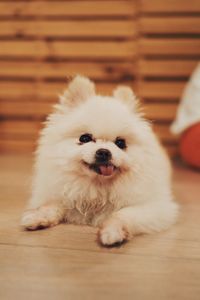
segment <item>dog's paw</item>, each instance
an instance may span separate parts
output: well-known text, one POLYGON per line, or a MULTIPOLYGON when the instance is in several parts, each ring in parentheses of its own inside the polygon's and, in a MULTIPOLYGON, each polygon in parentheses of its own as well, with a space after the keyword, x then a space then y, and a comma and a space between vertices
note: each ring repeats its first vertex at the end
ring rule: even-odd
POLYGON ((28 230, 35 230, 43 228, 51 227, 57 225, 60 221, 60 216, 58 210, 54 207, 49 206, 51 207, 45 206, 47 207, 41 207, 37 209, 31 209, 24 212, 21 222, 21 226, 25 229, 28 230))
POLYGON ((127 231, 125 230, 121 224, 113 223, 115 224, 110 224, 103 226, 103 227, 99 232, 99 238, 102 245, 109 246, 116 244, 118 244, 124 242, 128 237, 127 231))

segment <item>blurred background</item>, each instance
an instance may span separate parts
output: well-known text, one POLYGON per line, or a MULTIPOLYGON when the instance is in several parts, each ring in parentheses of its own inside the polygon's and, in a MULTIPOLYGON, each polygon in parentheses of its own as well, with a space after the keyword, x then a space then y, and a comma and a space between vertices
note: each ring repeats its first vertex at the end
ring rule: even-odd
POLYGON ((88 76, 96 82, 98 91, 109 95, 117 84, 125 84, 131 86, 144 103, 147 116, 153 123, 154 129, 171 156, 177 155, 177 138, 170 133, 169 126, 175 117, 177 108, 184 86, 200 58, 200 0, 194 0, 92 0, 31 0, 18 0, 12 1, 0 0, 0 152, 31 153, 35 148, 38 132, 41 127, 41 122, 51 110, 52 104, 56 102, 60 93, 66 88, 67 79, 78 73, 88 76))

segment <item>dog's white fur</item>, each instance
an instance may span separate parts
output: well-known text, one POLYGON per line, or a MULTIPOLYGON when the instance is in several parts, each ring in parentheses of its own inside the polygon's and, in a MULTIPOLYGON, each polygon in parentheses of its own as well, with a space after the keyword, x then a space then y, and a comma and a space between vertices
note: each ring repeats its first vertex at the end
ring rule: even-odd
POLYGON ((33 230, 42 227, 49 227, 65 220, 69 223, 82 224, 88 224, 99 227, 99 236, 102 244, 109 245, 129 239, 134 235, 140 233, 148 233, 165 229, 175 222, 178 210, 177 205, 173 200, 171 185, 171 171, 168 159, 156 138, 148 122, 143 119, 137 108, 137 101, 131 89, 127 87, 117 87, 112 97, 96 95, 94 84, 87 78, 77 76, 71 83, 57 105, 54 113, 49 116, 46 126, 42 131, 37 153, 32 193, 28 208, 23 215, 22 224, 24 228, 33 230), (108 149, 112 154, 112 163, 117 167, 113 175, 109 176, 100 175, 89 169, 84 162, 91 164, 94 160, 95 152, 100 148, 108 149), (91 133, 96 141, 80 145, 79 140, 80 134, 91 133), (117 147, 114 143, 116 137, 123 137, 127 144, 127 149, 123 150, 117 147))

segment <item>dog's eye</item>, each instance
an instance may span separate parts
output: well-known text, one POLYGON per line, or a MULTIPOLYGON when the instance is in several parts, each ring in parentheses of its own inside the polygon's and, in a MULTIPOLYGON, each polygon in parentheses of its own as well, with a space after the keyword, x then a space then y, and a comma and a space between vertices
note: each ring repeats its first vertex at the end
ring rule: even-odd
POLYGON ((125 149, 126 147, 126 141, 125 140, 121 138, 117 138, 115 142, 116 145, 121 149, 125 149))
POLYGON ((81 135, 79 139, 80 143, 87 143, 93 140, 92 135, 90 134, 86 134, 88 133, 81 135))

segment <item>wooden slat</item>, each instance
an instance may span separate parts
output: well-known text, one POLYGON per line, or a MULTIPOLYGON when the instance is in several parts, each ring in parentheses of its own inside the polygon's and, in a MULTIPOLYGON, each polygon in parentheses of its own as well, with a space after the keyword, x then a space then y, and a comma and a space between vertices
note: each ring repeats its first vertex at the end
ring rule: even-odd
POLYGON ((166 150, 166 151, 171 158, 174 158, 178 156, 179 154, 179 152, 178 145, 165 145, 164 143, 164 146, 166 150))
POLYGON ((199 34, 200 32, 200 17, 175 17, 172 16, 168 17, 142 17, 140 21, 139 20, 140 29, 141 33, 146 34, 188 34, 190 33, 195 34, 199 34))
POLYGON ((147 99, 152 99, 159 100, 166 99, 179 100, 182 94, 184 88, 186 84, 186 82, 166 81, 167 82, 157 81, 158 82, 152 81, 141 81, 138 86, 138 92, 140 96, 141 97, 147 99))
POLYGON ((110 37, 115 38, 128 38, 132 37, 136 35, 136 23, 132 20, 112 20, 104 21, 106 20, 98 21, 100 20, 94 21, 89 20, 82 22, 84 21, 74 21, 70 20, 66 21, 53 20, 51 21, 47 20, 43 21, 39 20, 34 20, 12 21, 0 21, 0 37, 14 37, 18 36, 29 37, 35 37, 39 38, 44 37, 54 37, 58 38, 61 37, 68 38, 72 37, 75 38, 79 37, 81 38, 94 37, 96 38, 101 37, 106 38, 110 37))
MULTIPOLYGON (((5 100, 0 102, 0 110, 2 115, 17 116, 23 116, 27 115, 32 116, 42 116, 47 114, 52 111, 52 103, 57 102, 57 95, 61 93, 65 89, 66 85, 58 83, 49 83, 34 85, 36 84, 24 82, 20 83, 13 83, 8 82, 0 85, 0 98, 5 100), (12 100, 14 101, 7 101, 12 100)), ((176 104, 162 104, 156 103, 154 104, 150 103, 145 105, 148 107, 147 114, 150 119, 156 119, 171 120, 175 115, 176 108, 176 104)), ((116 84, 111 84, 101 83, 97 85, 97 91, 106 94, 111 94, 113 90, 116 86, 116 84)), ((151 84, 150 88, 153 93, 156 90, 155 85, 153 89, 151 84)), ((151 97, 156 96, 156 94, 152 94, 148 93, 147 96, 151 95, 151 97)), ((161 94, 157 96, 162 96, 162 92, 161 94)), ((169 97, 170 93, 166 96, 169 97)), ((161 90, 165 88, 161 88, 161 90)))
POLYGON ((190 13, 195 13, 200 12, 200 1, 198 0, 190 0, 192 1, 184 0, 169 0, 165 1, 157 0, 150 0, 152 1, 146 0, 140 0, 141 7, 141 11, 144 13, 190 13))
POLYGON ((0 2, 0 15, 5 17, 6 16, 13 17, 36 16, 61 17, 77 17, 90 16, 95 17, 99 16, 103 17, 108 16, 133 16, 136 12, 136 3, 133 1, 112 1, 108 0, 108 1, 95 0, 96 1, 34 1, 26 2, 28 1, 10 1, 0 2))
MULTIPOLYGON (((53 102, 58 101, 58 95, 63 93, 63 92, 67 87, 67 83, 51 82, 38 82, 40 83, 34 82, 13 82, 7 81, 9 82, 0 82, 0 99, 3 101, 7 101, 7 100, 15 102, 19 101, 19 100, 25 103, 30 100, 39 102, 38 100, 48 100, 49 102, 53 102)), ((118 83, 96 83, 96 89, 98 93, 107 94, 111 95, 113 91, 116 87, 118 83)), ((124 85, 128 85, 134 88, 133 83, 131 82, 124 82, 124 85)))
POLYGON ((151 120, 172 121, 175 118, 177 109, 177 105, 173 103, 166 103, 162 104, 158 103, 148 103, 150 104, 145 104, 144 108, 144 112, 145 112, 147 118, 151 120))
POLYGON ((24 120, 0 120, 0 135, 3 139, 3 137, 9 138, 13 137, 21 139, 33 139, 37 138, 39 129, 42 127, 42 123, 35 120, 28 120, 30 121, 24 120))
POLYGON ((200 39, 185 38, 185 39, 179 38, 181 39, 163 38, 158 38, 160 39, 152 38, 142 38, 140 42, 140 46, 141 54, 148 55, 160 55, 173 56, 182 55, 187 56, 196 55, 200 56, 200 39))
POLYGON ((36 148, 36 141, 32 140, 28 140, 10 139, 4 139, 0 138, 0 153, 29 153, 33 152, 36 148))
POLYGON ((1 101, 0 106, 0 114, 4 116, 13 117, 28 117, 32 118, 42 119, 48 115, 49 114, 53 112, 53 104, 57 102, 56 101, 53 103, 41 100, 36 103, 34 102, 36 101, 17 101, 13 102, 5 101, 1 101))
POLYGON ((23 101, 12 102, 6 101, 1 101, 0 104, 0 114, 4 116, 16 116, 33 117, 37 115, 39 117, 40 117, 39 110, 40 102, 36 107, 36 104, 32 101, 25 101, 21 100, 23 101))
MULTIPOLYGON (((9 100, 13 100, 20 99, 25 102, 27 99, 27 101, 30 99, 37 98, 38 94, 37 90, 38 88, 38 84, 33 82, 14 82, 10 81, 6 82, 2 81, 0 83, 0 100, 3 101, 9 100)), ((1 101, 0 103, 1 106, 1 101)))
POLYGON ((132 64, 124 62, 120 63, 104 62, 100 63, 80 62, 51 62, 38 62, 4 61, 0 61, 0 77, 9 78, 7 77, 20 78, 58 78, 67 79, 67 77, 73 76, 77 74, 81 74, 89 77, 93 79, 104 80, 121 80, 124 78, 132 78, 135 71, 134 61, 132 64))
POLYGON ((170 124, 154 124, 153 122, 153 129, 156 134, 160 139, 162 142, 167 143, 175 143, 173 144, 177 143, 178 138, 176 137, 178 136, 173 135, 170 130, 170 124))
MULTIPOLYGON (((34 117, 41 118, 45 116, 53 111, 52 104, 51 102, 43 101, 42 100, 37 102, 31 101, 11 101, 13 102, 5 101, 1 101, 0 105, 0 109, 1 115, 12 116, 24 116, 30 116, 34 117)), ((176 104, 170 104, 148 103, 150 104, 145 104, 144 109, 145 114, 148 119, 155 120, 161 120, 170 121, 174 118, 176 114, 177 106, 176 104)))
MULTIPOLYGON (((58 95, 62 93, 66 88, 68 84, 60 83, 42 83, 20 82, 4 82, 0 84, 0 115, 4 116, 15 117, 27 117, 42 118, 53 111, 52 105, 58 102, 58 95)), ((97 83, 96 88, 98 93, 102 93, 106 95, 111 95, 115 87, 116 89, 116 83, 97 83)), ((128 85, 128 83, 125 84, 128 85)))
POLYGON ((134 41, 107 41, 103 42, 97 41, 57 41, 17 41, 1 41, 0 53, 0 57, 32 58, 44 58, 49 57, 58 58, 80 58, 89 59, 93 58, 116 59, 123 59, 125 60, 133 58, 136 53, 136 45, 134 41))
POLYGON ((144 76, 153 77, 157 77, 161 76, 166 77, 181 77, 190 76, 192 72, 197 65, 198 63, 198 59, 194 60, 167 60, 153 59, 155 60, 140 59, 139 62, 139 68, 141 76, 146 77, 144 76))
MULTIPOLYGON (((42 84, 39 86, 38 87, 38 94, 40 98, 45 99, 51 99, 54 101, 55 98, 57 102, 57 95, 60 95, 66 89, 67 85, 63 83, 62 84, 56 83, 45 83, 47 84, 42 84)), ((117 86, 117 83, 114 83, 105 82, 101 83, 96 83, 96 92, 101 94, 104 95, 112 95, 113 91, 117 86)), ((134 90, 134 85, 132 81, 128 81, 130 82, 121 82, 120 84, 126 85, 132 87, 134 90)))

